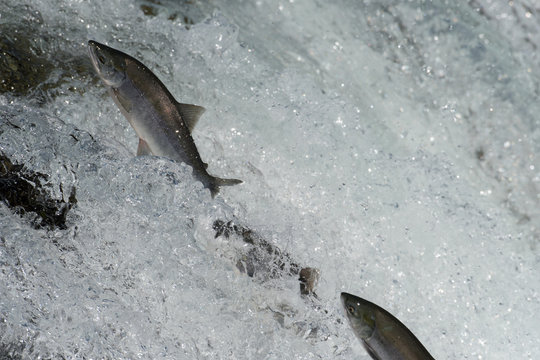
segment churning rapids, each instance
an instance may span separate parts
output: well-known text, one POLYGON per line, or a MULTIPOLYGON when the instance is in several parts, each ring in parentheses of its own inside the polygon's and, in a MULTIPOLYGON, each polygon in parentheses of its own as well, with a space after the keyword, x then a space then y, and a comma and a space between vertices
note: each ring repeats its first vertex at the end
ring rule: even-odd
POLYGON ((0 359, 370 359, 346 320, 339 293, 352 293, 379 305, 404 322, 435 359, 540 359, 539 241, 540 237, 540 103, 538 99, 540 84, 540 10, 533 0, 409 1, 228 1, 222 4, 211 1, 133 0, 86 1, 52 0, 0 0, 0 359), (191 136, 210 174, 243 180, 243 184, 223 187, 215 198, 193 175, 191 166, 159 156, 136 156, 138 137, 108 94, 92 67, 86 48, 91 39, 132 55, 155 73, 178 102, 206 107, 191 136), (300 279, 306 270, 319 278, 315 285, 300 279))

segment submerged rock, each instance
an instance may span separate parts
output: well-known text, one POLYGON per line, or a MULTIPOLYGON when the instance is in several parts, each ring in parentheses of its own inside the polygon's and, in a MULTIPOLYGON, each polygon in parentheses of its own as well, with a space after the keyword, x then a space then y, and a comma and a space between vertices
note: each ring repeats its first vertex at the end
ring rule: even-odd
MULTIPOLYGON (((86 58, 86 53, 78 49, 77 43, 60 44, 61 39, 51 33, 40 12, 27 5, 19 5, 10 8, 9 16, 3 18, 2 29, 3 35, 0 39, 0 93, 18 97, 31 96, 33 101, 43 104, 60 95, 75 92, 82 95, 86 84, 94 78, 90 75, 91 68, 86 58), (66 52, 65 47, 69 48, 66 52)), ((0 4, 0 13, 4 10, 0 4)))
POLYGON ((181 22, 186 29, 208 17, 212 12, 206 4, 201 4, 200 2, 190 1, 185 1, 181 2, 175 1, 144 0, 140 6, 139 6, 144 15, 149 17, 164 16, 170 21, 181 22))
POLYGON ((10 343, 0 343, 0 359, 7 360, 22 360, 23 358, 21 354, 22 354, 24 348, 24 344, 10 343))

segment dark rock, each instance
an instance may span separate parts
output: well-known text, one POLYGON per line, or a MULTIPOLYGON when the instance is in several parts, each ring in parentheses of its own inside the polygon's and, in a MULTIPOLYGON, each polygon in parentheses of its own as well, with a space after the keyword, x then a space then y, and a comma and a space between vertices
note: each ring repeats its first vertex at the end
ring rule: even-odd
MULTIPOLYGON (((66 229, 66 218, 69 211, 77 202, 76 197, 76 191, 75 186, 71 188, 67 201, 63 199, 54 199, 45 188, 51 186, 48 182, 48 175, 37 172, 33 172, 27 169, 22 164, 13 164, 8 157, 0 152, 0 201, 2 201, 17 213, 21 215, 28 213, 35 213, 35 218, 32 225, 36 228, 66 229)), ((65 193, 60 183, 61 194, 65 193)))

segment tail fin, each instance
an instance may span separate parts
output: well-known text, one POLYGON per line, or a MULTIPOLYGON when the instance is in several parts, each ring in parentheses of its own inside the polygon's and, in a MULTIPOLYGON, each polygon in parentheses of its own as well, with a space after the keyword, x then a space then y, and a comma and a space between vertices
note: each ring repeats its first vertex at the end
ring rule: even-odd
POLYGON ((224 179, 217 177, 213 177, 213 180, 209 188, 210 191, 213 199, 218 193, 221 186, 230 186, 242 183, 244 182, 242 180, 234 179, 224 179))

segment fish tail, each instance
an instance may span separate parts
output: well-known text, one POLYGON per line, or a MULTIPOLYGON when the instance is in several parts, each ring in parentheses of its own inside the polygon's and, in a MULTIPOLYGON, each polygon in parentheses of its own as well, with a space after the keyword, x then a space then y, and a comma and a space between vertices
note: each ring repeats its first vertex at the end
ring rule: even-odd
POLYGON ((210 184, 209 189, 211 193, 213 199, 218 193, 221 186, 230 186, 242 183, 244 182, 242 180, 234 179, 225 179, 217 177, 213 177, 212 183, 210 184))

